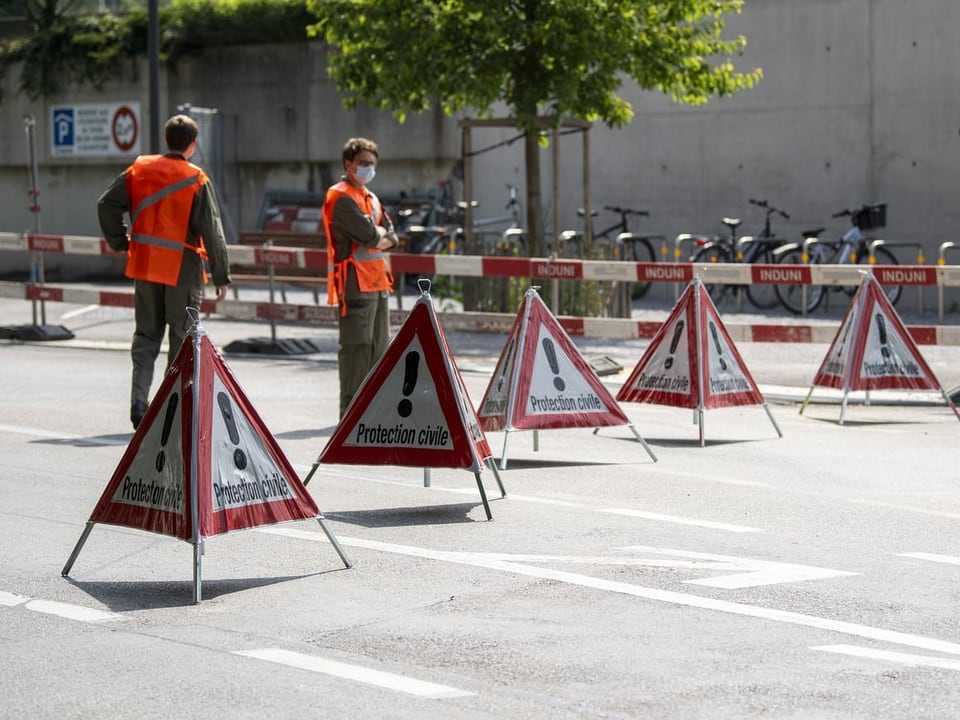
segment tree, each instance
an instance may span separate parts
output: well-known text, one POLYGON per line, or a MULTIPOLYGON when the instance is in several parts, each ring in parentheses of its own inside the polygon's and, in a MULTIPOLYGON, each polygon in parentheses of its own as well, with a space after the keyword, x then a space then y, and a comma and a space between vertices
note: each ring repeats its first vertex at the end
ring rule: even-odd
POLYGON ((663 91, 680 103, 696 104, 752 86, 762 77, 759 69, 741 74, 729 59, 746 46, 744 37, 724 38, 724 15, 740 12, 744 0, 307 0, 308 9, 318 17, 307 33, 325 40, 331 47, 330 73, 349 108, 362 101, 373 107, 387 109, 400 121, 437 103, 449 114, 469 109, 481 117, 490 115, 495 104, 504 102, 525 138, 527 232, 532 255, 543 254, 540 187, 539 146, 547 141, 545 132, 568 116, 619 128, 633 119, 632 107, 617 94, 626 78, 631 78, 643 89, 663 91))

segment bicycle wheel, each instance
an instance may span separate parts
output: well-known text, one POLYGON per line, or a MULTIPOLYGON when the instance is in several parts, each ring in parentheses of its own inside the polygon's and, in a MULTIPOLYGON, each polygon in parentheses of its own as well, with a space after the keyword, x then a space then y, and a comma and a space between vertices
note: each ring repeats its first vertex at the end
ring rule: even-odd
MULTIPOLYGON (((623 242, 623 248, 624 260, 636 262, 656 262, 656 254, 652 245, 645 237, 633 237, 623 242)), ((631 284, 630 291, 631 300, 636 300, 641 298, 647 293, 653 283, 647 282, 637 282, 631 284)))
MULTIPOLYGON (((889 250, 882 246, 878 246, 874 249, 875 265, 899 265, 898 261, 889 250)), ((887 285, 881 287, 891 304, 895 305, 901 296, 903 289, 903 285, 887 285)), ((866 252, 856 259, 859 265, 867 263, 869 259, 866 252)))
MULTIPOLYGON (((765 310, 774 308, 782 304, 776 292, 776 285, 772 284, 751 284, 746 287, 746 294, 748 299, 756 308, 765 310)), ((750 263, 769 264, 774 263, 774 259, 769 245, 766 245, 757 252, 756 256, 750 259, 750 263)))
MULTIPOLYGON (((786 309, 795 314, 811 313, 819 306, 823 299, 826 289, 820 285, 808 285, 784 284, 782 285, 774 285, 775 292, 781 303, 786 309), (804 292, 806 292, 806 301, 804 304, 804 292)), ((778 262, 782 264, 803 264, 803 251, 799 248, 793 248, 783 253, 779 258, 778 262)))
MULTIPOLYGON (((729 263, 734 262, 727 250, 719 245, 709 245, 696 252, 692 259, 693 264, 729 263)), ((723 284, 712 284, 704 282, 704 286, 707 290, 714 304, 718 309, 728 300, 733 300, 738 286, 723 284)))

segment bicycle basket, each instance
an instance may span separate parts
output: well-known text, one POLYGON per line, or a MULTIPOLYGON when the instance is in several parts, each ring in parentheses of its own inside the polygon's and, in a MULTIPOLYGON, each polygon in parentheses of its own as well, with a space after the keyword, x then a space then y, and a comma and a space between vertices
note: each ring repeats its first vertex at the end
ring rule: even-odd
POLYGON ((860 230, 872 230, 886 227, 886 215, 887 203, 876 203, 878 204, 865 205, 858 210, 854 218, 854 222, 860 230))

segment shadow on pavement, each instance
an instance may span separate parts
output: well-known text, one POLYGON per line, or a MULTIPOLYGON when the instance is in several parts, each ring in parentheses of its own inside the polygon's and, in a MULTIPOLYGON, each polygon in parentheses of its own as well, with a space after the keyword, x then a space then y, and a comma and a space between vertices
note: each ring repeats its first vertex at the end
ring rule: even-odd
POLYGON ((387 527, 398 527, 479 522, 468 515, 477 508, 482 509, 482 502, 473 503, 450 504, 422 507, 407 507, 354 511, 324 511, 324 517, 330 520, 334 520, 366 528, 387 527))
MULTIPOLYGON (((139 582, 135 581, 119 582, 84 582, 65 576, 66 581, 102 603, 113 612, 120 612, 193 606, 194 585, 192 580, 187 579, 162 582, 139 582)), ((308 574, 265 578, 203 579, 201 589, 202 600, 207 600, 248 590, 311 577, 316 577, 347 568, 335 568, 308 574)))

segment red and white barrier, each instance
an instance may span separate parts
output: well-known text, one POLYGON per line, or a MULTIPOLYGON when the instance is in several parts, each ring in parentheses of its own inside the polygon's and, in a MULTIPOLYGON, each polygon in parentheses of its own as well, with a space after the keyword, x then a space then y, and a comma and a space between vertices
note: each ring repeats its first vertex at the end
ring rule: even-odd
MULTIPOLYGON (((331 306, 225 300, 218 302, 207 298, 201 305, 201 312, 237 320, 291 322, 325 325, 334 325, 337 321, 337 309, 331 306)), ((108 291, 92 288, 30 283, 0 282, 0 298, 133 308, 133 292, 108 291)), ((724 324, 734 342, 830 343, 836 334, 837 325, 753 323, 727 323, 724 324)), ((587 318, 559 316, 558 321, 569 335, 576 337, 634 339, 651 339, 663 323, 656 321, 610 318, 587 318)), ((455 312, 438 314, 446 331, 456 331, 508 333, 516 315, 503 313, 455 312)), ((960 346, 960 326, 938 326, 916 325, 907 328, 916 344, 924 345, 960 346)), ((391 320, 394 325, 402 325, 409 311, 391 310, 391 320)))
MULTIPOLYGON (((481 277, 520 277, 535 280, 572 280, 618 282, 689 283, 695 275, 710 284, 802 284, 849 285, 860 283, 860 272, 869 269, 881 284, 948 287, 960 285, 960 265, 906 266, 799 265, 657 263, 487 256, 461 256, 389 253, 390 262, 395 273, 481 277)), ((261 302, 204 300, 200 311, 240 320, 259 320, 332 324, 336 322, 335 307, 261 302)), ((0 283, 0 297, 22 298, 31 301, 133 307, 133 294, 36 283, 0 283)), ((313 269, 320 278, 326 271, 326 250, 278 246, 230 246, 228 252, 231 265, 272 265, 276 271, 285 268, 313 269)), ((101 237, 23 233, 0 233, 0 250, 87 255, 122 256, 112 251, 101 237)), ((734 342, 787 342, 830 343, 837 327, 833 324, 727 324, 734 342)), ((571 336, 604 338, 650 339, 659 327, 659 322, 609 318, 560 317, 560 322, 571 336)), ((508 333, 514 318, 509 314, 464 312, 441 314, 446 328, 453 330, 508 333)), ((960 345, 960 328, 949 326, 915 326, 908 328, 918 345, 960 345)), ((394 310, 393 322, 402 323, 407 313, 394 310)))
MULTIPOLYGON (((709 284, 775 284, 858 285, 861 271, 869 270, 882 285, 960 287, 960 266, 941 265, 935 266, 913 265, 881 266, 857 265, 812 265, 677 263, 480 256, 461 256, 390 253, 389 257, 394 273, 412 273, 473 277, 522 277, 537 280, 572 280, 622 282, 687 283, 696 275, 709 284)), ((227 247, 230 263, 238 265, 271 265, 276 269, 290 268, 313 269, 320 275, 326 272, 327 259, 325 250, 279 246, 231 246, 227 247)), ((102 238, 67 235, 20 233, 0 233, 0 250, 36 251, 50 253, 115 256, 102 238)))

